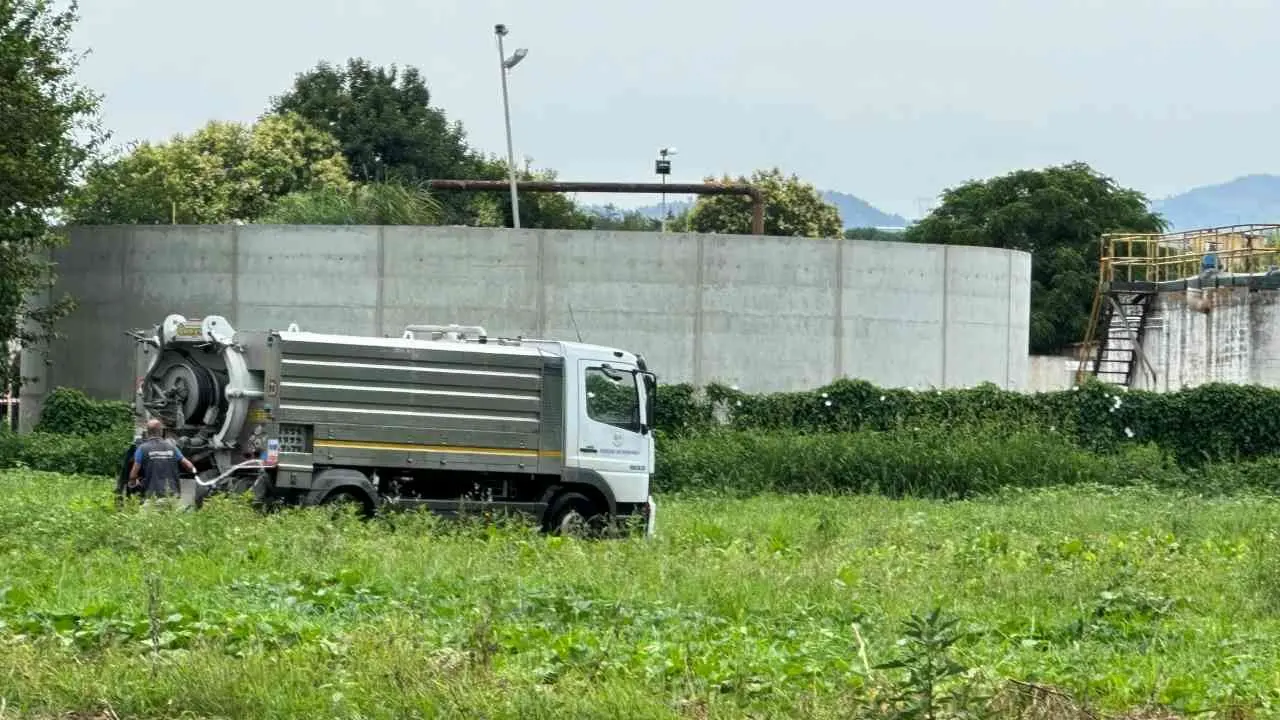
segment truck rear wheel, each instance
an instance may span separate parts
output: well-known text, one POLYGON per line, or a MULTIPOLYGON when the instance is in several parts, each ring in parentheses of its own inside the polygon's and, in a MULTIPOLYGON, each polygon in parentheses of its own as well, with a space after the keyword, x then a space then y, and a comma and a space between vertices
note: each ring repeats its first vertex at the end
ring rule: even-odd
POLYGON ((585 495, 574 492, 568 492, 559 496, 551 505, 546 515, 544 530, 558 536, 568 535, 589 537, 599 535, 605 529, 606 519, 597 504, 585 495))

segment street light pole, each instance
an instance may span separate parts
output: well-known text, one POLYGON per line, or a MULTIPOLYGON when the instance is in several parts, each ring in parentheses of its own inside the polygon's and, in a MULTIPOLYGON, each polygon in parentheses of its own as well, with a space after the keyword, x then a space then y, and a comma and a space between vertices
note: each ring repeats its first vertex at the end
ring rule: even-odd
POLYGON ((507 59, 503 46, 503 38, 508 32, 505 24, 496 24, 495 28, 500 60, 501 82, 506 133, 509 170, 510 191, 513 219, 513 228, 520 229, 519 206, 510 117, 507 75, 509 70, 519 63, 527 55, 527 50, 523 48, 518 48, 511 57, 507 59))

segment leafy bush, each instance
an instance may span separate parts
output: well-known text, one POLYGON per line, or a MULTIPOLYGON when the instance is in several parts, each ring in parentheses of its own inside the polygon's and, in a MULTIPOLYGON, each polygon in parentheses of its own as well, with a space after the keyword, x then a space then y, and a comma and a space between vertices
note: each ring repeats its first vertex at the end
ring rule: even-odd
POLYGON ((92 400, 82 391, 74 388, 58 387, 46 397, 40 419, 34 428, 35 432, 69 435, 82 437, 117 431, 129 427, 133 419, 131 406, 126 402, 92 400))
POLYGON ((52 472, 114 476, 118 471, 125 451, 133 441, 132 408, 125 402, 93 400, 79 389, 59 387, 46 397, 40 419, 30 434, 21 435, 0 430, 0 468, 22 467, 52 472))
POLYGON ((81 436, 40 432, 19 435, 0 430, 0 468, 20 468, 72 474, 85 474, 115 476, 125 453, 132 441, 132 432, 125 426, 108 432, 81 436))
POLYGON ((722 429, 661 442, 655 485, 660 492, 709 491, 741 495, 761 493, 865 493, 899 497, 967 498, 1004 488, 1089 484, 1121 485, 1181 483, 1182 473, 1167 455, 1153 446, 1133 446, 1116 453, 1099 453, 1083 450, 1062 434, 1026 430, 1010 433, 929 428, 920 430, 862 431, 847 433, 804 434, 796 432, 722 429))
POLYGON ((675 434, 681 434, 708 428, 714 424, 712 404, 699 394, 696 388, 687 384, 660 385, 657 396, 655 425, 660 431, 675 434))
POLYGON ((992 427, 1008 431, 1033 429, 1064 434, 1081 448, 1108 453, 1124 446, 1154 443, 1171 454, 1184 466, 1259 458, 1280 453, 1280 389, 1244 385, 1212 384, 1170 393, 1132 391, 1096 382, 1072 390, 1032 394, 1002 390, 991 384, 965 389, 916 391, 880 388, 864 381, 842 380, 814 391, 751 395, 715 384, 698 393, 687 384, 660 388, 658 427, 671 436, 694 435, 720 428, 814 433, 855 433, 863 431, 992 427))

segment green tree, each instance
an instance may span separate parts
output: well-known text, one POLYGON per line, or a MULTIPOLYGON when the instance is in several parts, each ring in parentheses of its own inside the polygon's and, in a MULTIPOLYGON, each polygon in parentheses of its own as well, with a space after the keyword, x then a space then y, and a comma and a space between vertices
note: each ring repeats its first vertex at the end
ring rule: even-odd
MULTIPOLYGON (((537 192, 522 192, 519 197, 521 228, 570 229, 590 229, 592 221, 591 215, 580 208, 573 200, 563 193, 537 192)), ((504 190, 475 194, 469 206, 470 224, 497 227, 511 227, 511 207, 509 190, 504 190)), ((477 179, 494 180, 509 180, 508 165, 504 159, 489 157, 483 160, 477 169, 477 179)), ((555 181, 558 174, 548 169, 536 171, 526 166, 517 170, 517 181, 555 181)))
POLYGON ((1030 350, 1036 353, 1052 353, 1084 338, 1097 277, 1101 235, 1110 232, 1162 232, 1167 226, 1161 217, 1149 210, 1147 198, 1141 192, 1125 188, 1083 163, 1072 163, 1040 170, 1023 170, 986 180, 970 182, 944 192, 940 206, 907 230, 907 240, 918 242, 995 247, 1027 251, 1032 254, 1030 350))
POLYGON ((88 172, 85 184, 75 192, 67 206, 69 217, 78 224, 224 223, 234 220, 251 221, 257 219, 278 198, 292 193, 326 189, 340 193, 349 190, 348 168, 335 138, 313 127, 296 115, 268 116, 250 127, 234 122, 212 121, 189 136, 176 135, 168 143, 140 143, 125 155, 95 164, 88 172))
POLYGON ((844 231, 844 239, 857 240, 888 241, 905 241, 906 238, 903 232, 899 231, 885 230, 873 227, 860 227, 856 228, 850 228, 844 231))
MULTIPOLYGON (((422 73, 416 68, 379 67, 359 57, 348 59, 343 66, 323 62, 296 77, 290 90, 270 100, 269 113, 296 113, 336 137, 347 160, 351 178, 358 182, 389 181, 413 185, 431 179, 479 179, 486 162, 468 147, 462 124, 449 120, 443 110, 431 105, 431 96, 422 73)), ((451 224, 475 224, 474 196, 450 193, 440 195, 444 222, 451 224)))
MULTIPOLYGON (((843 227, 838 208, 825 201, 813 185, 802 181, 793 174, 787 178, 777 167, 767 171, 757 170, 750 179, 740 177, 735 181, 725 176, 721 183, 752 183, 764 193, 764 231, 769 235, 817 237, 840 237, 843 227)), ((699 197, 689 214, 687 227, 694 232, 729 234, 749 234, 751 230, 752 209, 750 199, 743 196, 704 196, 699 197)), ((714 178, 707 178, 706 183, 715 182, 714 178)))
POLYGON ((50 227, 51 216, 56 214, 101 138, 96 125, 99 97, 74 81, 78 58, 72 53, 69 40, 79 7, 73 0, 63 12, 55 12, 45 0, 0 0, 0 359, 0 387, 10 387, 18 383, 13 363, 8 362, 7 350, 50 337, 55 322, 74 307, 69 297, 34 307, 29 301, 34 293, 50 286, 53 280, 53 265, 42 257, 63 240, 50 227))
POLYGON ((691 205, 676 213, 667 220, 667 232, 683 233, 694 232, 691 228, 690 219, 693 207, 691 205))
POLYGON ((275 201, 258 221, 262 223, 292 224, 427 225, 438 224, 442 215, 440 203, 424 188, 396 182, 373 182, 356 185, 348 189, 329 187, 286 195, 275 201))
POLYGON ((461 123, 449 121, 443 110, 430 105, 431 96, 421 72, 417 68, 377 67, 362 58, 350 58, 343 67, 324 62, 296 77, 290 91, 271 99, 269 113, 295 113, 336 137, 349 164, 352 178, 362 182, 392 180, 415 182, 424 180, 474 177, 480 162, 467 145, 461 123))
MULTIPOLYGON (((291 90, 271 100, 269 113, 294 112, 338 138, 354 179, 360 183, 382 181, 413 185, 431 179, 472 179, 507 180, 507 161, 478 152, 468 146, 462 123, 449 120, 443 110, 431 105, 431 96, 423 74, 416 68, 378 67, 361 58, 351 58, 342 67, 323 62, 296 77, 291 90)), ((510 198, 503 192, 486 193, 438 193, 442 223, 489 226, 511 226, 510 198)), ((579 229, 588 228, 591 220, 564 194, 526 193, 521 196, 521 227, 579 229)), ((535 172, 526 167, 518 170, 518 180, 549 180, 555 177, 551 171, 535 172)))
POLYGON ((590 221, 590 229, 604 231, 643 231, 654 232, 661 229, 661 220, 649 217, 636 210, 622 211, 612 204, 608 204, 599 211, 591 214, 590 221))

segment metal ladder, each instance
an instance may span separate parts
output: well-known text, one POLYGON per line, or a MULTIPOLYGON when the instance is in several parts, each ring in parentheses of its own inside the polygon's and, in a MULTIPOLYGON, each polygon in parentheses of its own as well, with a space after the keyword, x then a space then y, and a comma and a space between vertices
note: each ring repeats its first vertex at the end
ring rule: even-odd
POLYGON ((1155 296, 1155 290, 1109 287, 1099 289, 1096 295, 1085 344, 1087 354, 1077 375, 1078 382, 1087 374, 1109 383, 1131 388, 1136 378, 1140 362, 1146 363, 1153 376, 1154 371, 1141 352, 1147 319, 1155 296))

